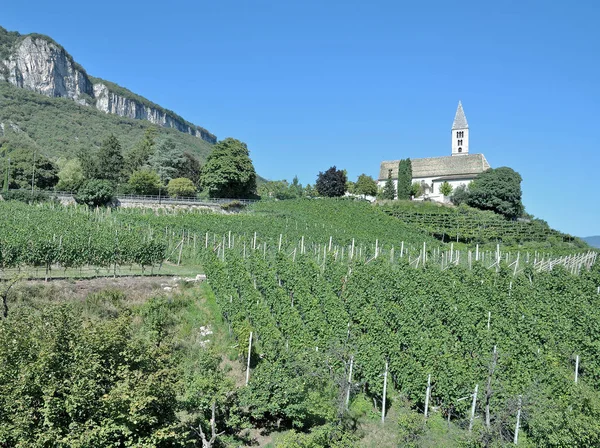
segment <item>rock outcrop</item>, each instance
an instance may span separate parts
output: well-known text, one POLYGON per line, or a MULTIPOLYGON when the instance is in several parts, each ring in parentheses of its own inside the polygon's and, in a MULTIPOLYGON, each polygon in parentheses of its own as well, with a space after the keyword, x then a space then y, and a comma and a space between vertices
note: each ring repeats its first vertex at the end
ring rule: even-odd
POLYGON ((115 92, 110 83, 90 77, 61 46, 46 37, 37 35, 28 35, 18 40, 8 58, 0 62, 1 73, 5 80, 17 86, 48 96, 69 98, 80 104, 95 107, 104 112, 134 119, 146 120, 160 126, 172 128, 195 136, 211 143, 216 143, 216 136, 201 127, 193 125, 175 114, 136 95, 123 93, 124 89, 115 92))

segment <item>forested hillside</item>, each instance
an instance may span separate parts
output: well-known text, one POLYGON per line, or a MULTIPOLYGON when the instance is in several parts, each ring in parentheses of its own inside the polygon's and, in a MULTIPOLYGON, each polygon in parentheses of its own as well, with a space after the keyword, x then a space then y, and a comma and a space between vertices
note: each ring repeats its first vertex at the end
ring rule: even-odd
POLYGON ((134 120, 105 113, 90 107, 82 106, 67 98, 51 98, 16 87, 8 83, 0 82, 0 140, 2 149, 9 150, 24 148, 32 150, 36 149, 51 159, 62 157, 73 158, 81 151, 98 148, 105 139, 112 134, 118 138, 126 152, 142 139, 146 129, 152 127, 157 129, 159 142, 169 137, 182 149, 192 152, 204 160, 210 152, 213 145, 201 139, 174 129, 160 127, 143 120, 134 120))

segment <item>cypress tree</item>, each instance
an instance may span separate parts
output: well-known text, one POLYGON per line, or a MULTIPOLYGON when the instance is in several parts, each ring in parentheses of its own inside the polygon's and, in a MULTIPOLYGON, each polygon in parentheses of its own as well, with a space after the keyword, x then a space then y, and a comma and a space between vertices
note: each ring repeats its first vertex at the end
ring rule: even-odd
POLYGON ((402 159, 399 163, 398 171, 398 175, 397 194, 398 199, 410 199, 411 194, 412 190, 412 165, 410 159, 402 159))
POLYGON ((391 200, 395 199, 396 194, 396 190, 392 179, 392 169, 388 170, 388 178, 386 181, 382 194, 382 198, 384 199, 391 200))

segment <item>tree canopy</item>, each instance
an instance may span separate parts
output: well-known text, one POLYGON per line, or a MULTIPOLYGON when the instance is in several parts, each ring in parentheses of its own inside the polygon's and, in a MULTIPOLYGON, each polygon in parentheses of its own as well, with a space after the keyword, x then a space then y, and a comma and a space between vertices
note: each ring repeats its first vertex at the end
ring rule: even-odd
POLYGON ((509 219, 513 219, 520 216, 523 212, 521 183, 522 179, 521 175, 508 167, 501 167, 494 169, 490 168, 476 177, 469 187, 469 192, 467 204, 473 207, 485 210, 490 210, 503 215, 509 219))
POLYGON ((396 189, 394 183, 392 179, 392 169, 388 170, 388 177, 385 184, 381 195, 382 199, 391 200, 395 199, 396 195, 396 189))
POLYGON ((337 170, 335 165, 324 172, 319 172, 316 182, 316 189, 321 196, 330 197, 338 197, 343 196, 346 190, 347 177, 344 170, 337 170))
POLYGON ((173 139, 169 138, 158 146, 148 161, 148 164, 152 170, 158 173, 160 178, 163 182, 167 182, 172 179, 178 177, 181 170, 183 170, 188 159, 185 156, 183 151, 178 147, 173 139))
POLYGON ((232 198, 248 198, 256 195, 256 173, 249 155, 249 151, 246 144, 236 139, 231 138, 227 138, 215 144, 213 152, 208 157, 200 178, 200 183, 203 189, 207 190, 209 195, 213 197, 232 198))
POLYGON ((410 159, 402 159, 399 163, 398 172, 397 195, 398 199, 410 199, 412 192, 412 165, 410 159))
POLYGON ((121 145, 118 139, 113 134, 103 141, 97 156, 95 174, 94 178, 107 180, 117 182, 121 179, 124 166, 124 158, 123 158, 121 145))
POLYGON ((377 183, 372 177, 367 175, 363 173, 363 174, 359 175, 358 179, 354 185, 354 193, 360 195, 364 195, 375 196, 377 193, 377 183))
POLYGON ((35 188, 46 189, 54 187, 58 181, 58 171, 57 166, 44 156, 36 152, 24 149, 18 149, 11 152, 4 158, 5 162, 4 166, 5 176, 8 172, 8 182, 9 188, 14 188, 31 189, 33 179, 35 188), (33 174, 34 158, 35 160, 35 177, 33 174), (8 165, 8 159, 10 159, 10 165, 8 165))

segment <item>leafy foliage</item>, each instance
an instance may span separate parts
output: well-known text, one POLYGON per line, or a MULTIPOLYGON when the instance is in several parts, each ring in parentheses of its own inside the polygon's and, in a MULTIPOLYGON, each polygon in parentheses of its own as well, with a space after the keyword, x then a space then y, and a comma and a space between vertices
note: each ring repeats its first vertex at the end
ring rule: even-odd
POLYGON ((33 180, 35 188, 44 189, 48 189, 54 187, 58 181, 58 169, 56 165, 37 151, 36 150, 16 149, 11 151, 9 145, 8 150, 0 161, 1 162, 0 169, 3 173, 7 172, 9 180, 9 188, 14 188, 31 189, 33 180), (35 177, 33 172, 34 160, 35 162, 35 177))
POLYGON ((519 174, 507 166, 494 169, 490 169, 478 175, 470 185, 467 203, 473 207, 485 210, 490 210, 503 215, 510 219, 521 216, 524 210, 521 200, 522 196, 521 185, 522 178, 519 174))
POLYGON ((140 169, 148 164, 150 158, 154 155, 155 151, 157 132, 156 128, 151 127, 146 130, 142 139, 136 143, 130 151, 126 154, 125 161, 125 171, 130 174, 140 169))
POLYGON ((169 139, 160 144, 152 156, 148 159, 148 164, 150 168, 158 173, 163 182, 167 182, 172 179, 178 176, 179 172, 184 169, 187 160, 182 150, 178 148, 174 140, 169 139))
POLYGON ((97 155, 96 165, 93 178, 98 179, 103 179, 117 183, 122 177, 122 172, 124 168, 124 162, 121 145, 118 139, 113 134, 104 140, 97 155))
POLYGON ((450 196, 451 192, 452 194, 453 188, 451 184, 450 184, 446 181, 445 181, 441 184, 440 188, 440 192, 445 196, 450 196))
POLYGON ((382 199, 387 200, 392 200, 396 198, 396 190, 395 185, 392 179, 392 170, 388 170, 388 177, 384 186, 383 191, 381 195, 382 199))
POLYGON ((398 199, 403 200, 410 199, 412 188, 412 165, 410 159, 403 159, 399 161, 398 173, 397 196, 398 199))
POLYGON ((80 160, 75 158, 69 160, 63 159, 59 159, 58 163, 57 163, 60 169, 58 175, 59 180, 56 186, 57 191, 70 192, 76 192, 81 186, 84 183, 85 179, 82 166, 80 160))
POLYGON ((458 206, 462 204, 467 204, 469 193, 468 186, 464 185, 459 185, 452 193, 451 200, 453 204, 458 206))
POLYGON ((355 184, 354 189, 354 193, 360 195, 364 195, 375 196, 377 193, 377 184, 372 177, 365 174, 360 174, 355 184))
POLYGON ((13 313, 10 319, 0 321, 0 443, 7 446, 44 446, 60 440, 67 446, 173 446, 176 436, 173 430, 176 424, 176 373, 169 354, 156 348, 133 336, 131 318, 125 315, 115 319, 89 324, 67 307, 53 307, 37 315, 26 311, 13 313))
POLYGON ((161 186, 161 181, 159 175, 154 171, 147 169, 143 169, 138 171, 133 172, 130 177, 128 183, 136 194, 143 195, 155 195, 158 193, 161 186))
POLYGON ((94 207, 103 206, 109 204, 112 200, 114 192, 114 187, 112 183, 106 180, 101 180, 93 179, 85 182, 80 188, 75 197, 75 200, 79 203, 94 207))
POLYGON ((209 156, 202 172, 201 179, 201 187, 206 190, 211 197, 228 198, 248 198, 253 196, 256 192, 256 172, 249 156, 249 152, 246 144, 238 140, 231 138, 227 138, 215 144, 213 152, 209 156))
POLYGON ((176 178, 170 180, 167 186, 169 196, 174 197, 190 197, 195 196, 196 189, 193 183, 190 179, 184 178, 176 178))
POLYGON ((326 197, 338 197, 343 196, 346 190, 347 177, 343 170, 337 170, 334 165, 324 172, 319 172, 315 185, 319 195, 326 197))

